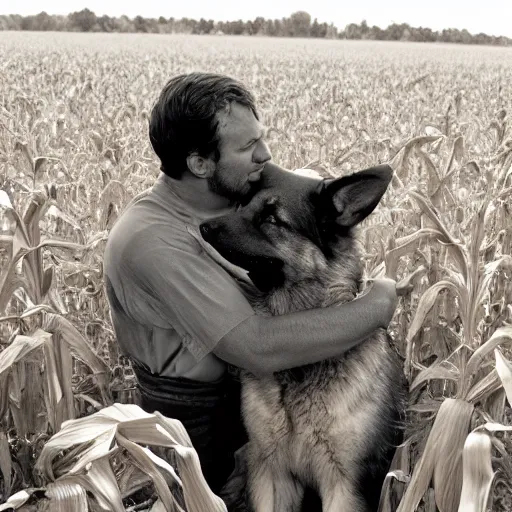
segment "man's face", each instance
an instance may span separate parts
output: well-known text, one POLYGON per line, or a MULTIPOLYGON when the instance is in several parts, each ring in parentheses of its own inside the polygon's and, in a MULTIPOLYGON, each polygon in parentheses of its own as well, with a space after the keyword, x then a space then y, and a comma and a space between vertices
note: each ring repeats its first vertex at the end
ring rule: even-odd
POLYGON ((250 194, 254 184, 258 182, 264 165, 271 159, 271 154, 264 139, 265 133, 265 128, 255 117, 251 109, 236 103, 232 103, 229 109, 218 114, 218 126, 220 159, 212 176, 207 180, 210 190, 220 195, 236 201, 241 200, 250 194))

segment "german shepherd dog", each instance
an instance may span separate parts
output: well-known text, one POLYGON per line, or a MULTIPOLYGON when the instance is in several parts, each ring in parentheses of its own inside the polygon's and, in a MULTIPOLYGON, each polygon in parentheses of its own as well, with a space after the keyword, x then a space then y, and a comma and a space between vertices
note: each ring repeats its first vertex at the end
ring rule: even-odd
MULTIPOLYGON (((313 489, 321 499, 323 512, 377 512, 381 488, 396 447, 401 441, 401 425, 405 409, 406 388, 400 359, 385 329, 379 329, 364 341, 340 357, 272 374, 261 379, 243 369, 241 373, 243 418, 248 434, 248 499, 254 512, 300 512, 305 489, 313 489)), ((229 214, 200 224, 201 236, 230 262, 245 269, 256 288, 245 291, 256 312, 266 315, 279 315, 301 310, 336 305, 353 300, 361 290, 363 271, 359 244, 354 235, 354 228, 374 210, 387 188, 394 172, 388 165, 382 165, 336 179, 324 179, 301 176, 268 162, 263 172, 260 186, 248 203, 229 214)))

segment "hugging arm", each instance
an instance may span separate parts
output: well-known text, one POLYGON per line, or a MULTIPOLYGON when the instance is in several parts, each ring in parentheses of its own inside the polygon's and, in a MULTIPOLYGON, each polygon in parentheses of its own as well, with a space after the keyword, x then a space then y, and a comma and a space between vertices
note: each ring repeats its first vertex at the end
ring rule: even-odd
POLYGON ((242 322, 222 338, 213 350, 218 357, 230 363, 245 369, 259 376, 340 356, 364 340, 378 328, 386 328, 391 320, 396 307, 397 300, 394 281, 387 279, 376 280, 368 293, 352 301, 341 305, 296 312, 272 317, 254 315, 242 322))
POLYGON ((162 327, 170 326, 175 328, 194 357, 199 361, 209 352, 223 360, 258 375, 263 375, 339 356, 362 341, 378 328, 386 328, 392 318, 396 305, 395 281, 378 279, 366 294, 346 304, 269 317, 257 315, 240 289, 229 275, 204 253, 184 253, 159 240, 150 243, 140 240, 140 246, 133 249, 131 258, 127 258, 128 271, 137 278, 146 303, 162 327))

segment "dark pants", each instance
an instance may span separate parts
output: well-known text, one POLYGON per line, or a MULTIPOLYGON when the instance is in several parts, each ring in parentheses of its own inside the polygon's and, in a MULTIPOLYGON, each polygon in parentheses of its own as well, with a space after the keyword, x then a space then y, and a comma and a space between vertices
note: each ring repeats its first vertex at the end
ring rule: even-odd
POLYGON ((202 382, 181 378, 172 378, 153 375, 142 365, 133 361, 132 365, 138 381, 141 398, 140 407, 150 414, 157 410, 166 417, 181 420, 199 457, 203 474, 212 491, 217 495, 235 467, 234 453, 247 442, 247 435, 242 421, 240 407, 240 382, 229 374, 215 382, 202 382))

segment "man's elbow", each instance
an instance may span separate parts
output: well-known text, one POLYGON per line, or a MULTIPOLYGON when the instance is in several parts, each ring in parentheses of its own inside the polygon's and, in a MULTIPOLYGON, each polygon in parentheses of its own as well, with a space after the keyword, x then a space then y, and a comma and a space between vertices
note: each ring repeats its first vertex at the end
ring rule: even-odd
POLYGON ((259 353, 258 355, 250 357, 253 362, 250 363, 251 369, 248 368, 246 369, 256 377, 262 379, 271 377, 274 372, 276 371, 273 366, 272 362, 267 359, 264 354, 259 353))
POLYGON ((265 353, 259 332, 259 326, 256 317, 251 317, 224 336, 219 342, 213 351, 215 355, 225 362, 232 364, 249 372, 259 378, 268 377, 274 372, 272 365, 271 358, 265 353))
POLYGON ((254 347, 244 347, 243 350, 240 346, 240 341, 235 345, 230 345, 229 341, 223 339, 213 351, 216 356, 222 360, 237 367, 247 371, 259 378, 271 375, 273 373, 270 365, 266 364, 265 359, 254 347))

